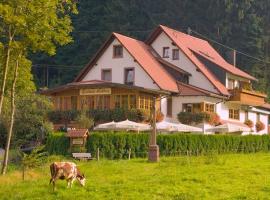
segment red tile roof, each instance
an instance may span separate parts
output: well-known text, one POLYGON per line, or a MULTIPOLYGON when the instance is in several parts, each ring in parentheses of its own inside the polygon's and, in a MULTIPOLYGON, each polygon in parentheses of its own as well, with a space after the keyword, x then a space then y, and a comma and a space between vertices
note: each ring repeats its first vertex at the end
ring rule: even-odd
POLYGON ((112 33, 126 49, 134 58, 138 63, 155 82, 161 89, 170 91, 174 92, 178 92, 178 90, 177 85, 175 81, 166 71, 156 59, 151 52, 151 47, 150 47, 143 42, 137 40, 117 33, 112 33))
POLYGON ((202 56, 216 64, 220 67, 234 75, 249 79, 250 80, 256 80, 256 78, 250 75, 236 67, 228 63, 214 48, 210 45, 208 41, 198 38, 192 36, 169 28, 165 26, 160 26, 165 32, 171 36, 176 43, 186 47, 202 56))
POLYGON ((185 54, 200 70, 209 80, 217 89, 221 94, 225 95, 229 95, 229 93, 225 86, 218 80, 215 76, 196 56, 193 52, 198 54, 209 60, 217 65, 221 68, 235 75, 246 78, 252 80, 257 80, 248 74, 226 62, 210 44, 206 41, 186 34, 167 27, 160 25, 154 32, 150 38, 146 43, 151 43, 162 31, 182 50, 185 54))
POLYGON ((70 138, 79 137, 87 137, 88 135, 88 129, 77 129, 73 130, 68 130, 67 135, 67 137, 72 137, 70 138))

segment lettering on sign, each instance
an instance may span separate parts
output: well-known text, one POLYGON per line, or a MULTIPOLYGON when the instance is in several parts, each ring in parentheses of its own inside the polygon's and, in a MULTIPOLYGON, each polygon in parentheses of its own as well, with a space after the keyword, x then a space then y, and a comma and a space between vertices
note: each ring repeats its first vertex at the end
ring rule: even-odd
POLYGON ((80 89, 80 95, 98 95, 111 94, 111 88, 99 88, 95 89, 80 89))
POLYGON ((83 138, 75 138, 77 139, 72 139, 72 144, 75 145, 83 145, 84 143, 84 142, 83 138))

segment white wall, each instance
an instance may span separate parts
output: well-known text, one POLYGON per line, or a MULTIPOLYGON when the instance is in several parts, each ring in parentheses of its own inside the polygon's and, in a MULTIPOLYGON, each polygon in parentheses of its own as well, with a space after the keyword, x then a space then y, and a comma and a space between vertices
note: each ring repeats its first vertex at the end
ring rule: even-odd
MULTIPOLYGON (((177 97, 172 97, 172 117, 174 121, 177 120, 177 114, 182 111, 182 104, 185 103, 199 103, 203 102, 210 103, 216 103, 220 101, 220 99, 204 96, 181 96, 177 97)), ((165 99, 163 99, 161 103, 161 111, 164 115, 165 117, 167 114, 167 100, 165 99)))
POLYGON ((92 80, 101 80, 101 73, 102 69, 104 69, 108 68, 112 69, 112 82, 116 83, 120 83, 123 84, 124 82, 124 70, 125 68, 134 67, 135 69, 135 85, 138 86, 150 89, 159 89, 159 87, 155 84, 154 84, 152 79, 151 78, 137 62, 134 62, 134 59, 124 47, 123 48, 123 57, 121 58, 113 58, 113 45, 119 45, 120 43, 116 38, 111 44, 104 52, 102 56, 98 59, 97 64, 97 65, 92 68, 84 78, 83 81, 92 80))
POLYGON ((196 71, 196 67, 189 59, 180 49, 179 51, 179 60, 172 60, 172 49, 179 49, 177 46, 172 45, 172 42, 168 36, 163 32, 155 39, 155 40, 151 45, 155 50, 162 58, 163 55, 163 47, 169 47, 169 58, 163 58, 165 60, 192 74, 193 75, 189 77, 189 82, 190 84, 207 90, 215 93, 219 93, 218 92, 214 87, 212 83, 200 72, 196 71))

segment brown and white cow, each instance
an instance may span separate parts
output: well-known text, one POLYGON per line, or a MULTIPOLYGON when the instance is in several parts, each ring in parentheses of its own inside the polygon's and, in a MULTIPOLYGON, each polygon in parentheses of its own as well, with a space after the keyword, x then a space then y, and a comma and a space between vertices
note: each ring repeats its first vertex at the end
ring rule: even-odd
POLYGON ((70 189, 75 179, 77 179, 79 182, 81 186, 85 186, 85 182, 86 180, 84 175, 80 173, 79 169, 78 168, 75 163, 71 162, 55 162, 50 165, 50 168, 51 174, 50 185, 52 182, 53 186, 53 191, 55 188, 55 183, 57 179, 66 180, 67 180, 68 185, 66 186, 70 189))

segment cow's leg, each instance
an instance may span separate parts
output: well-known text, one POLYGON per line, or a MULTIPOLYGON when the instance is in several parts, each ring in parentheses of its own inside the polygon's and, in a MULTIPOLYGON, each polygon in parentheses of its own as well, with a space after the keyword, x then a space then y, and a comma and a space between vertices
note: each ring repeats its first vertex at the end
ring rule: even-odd
POLYGON ((70 187, 72 187, 73 183, 75 180, 74 176, 71 180, 71 184, 70 187))

